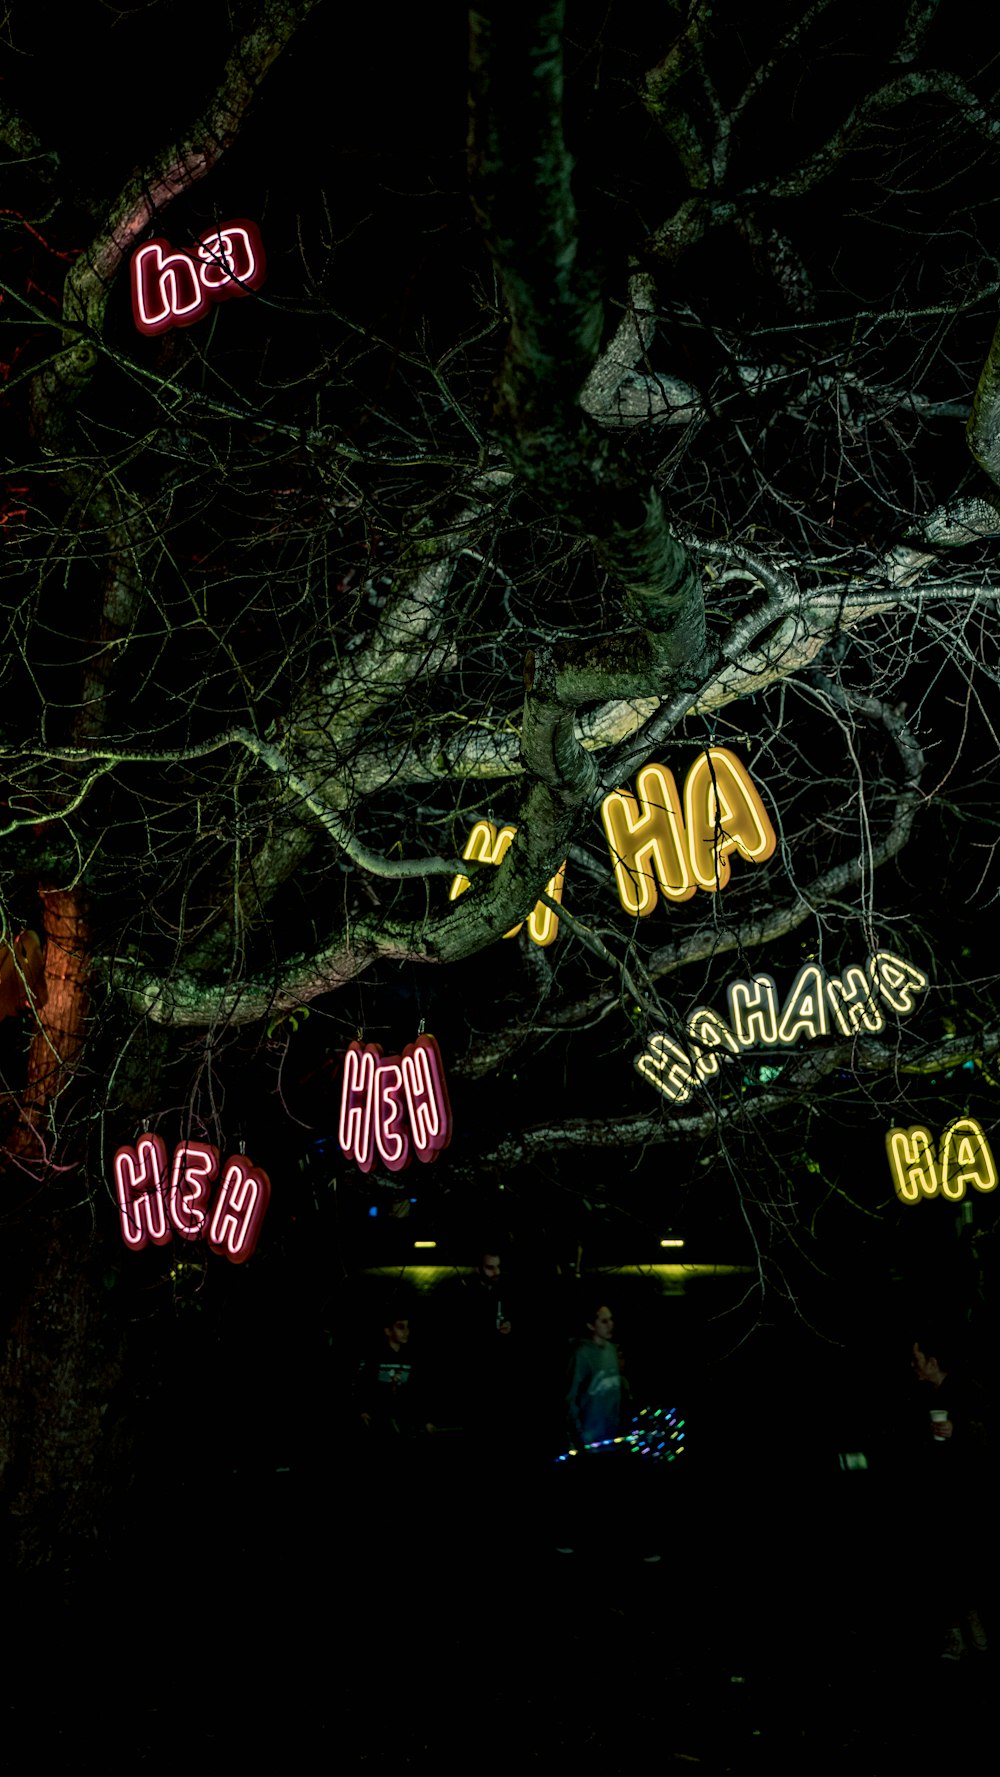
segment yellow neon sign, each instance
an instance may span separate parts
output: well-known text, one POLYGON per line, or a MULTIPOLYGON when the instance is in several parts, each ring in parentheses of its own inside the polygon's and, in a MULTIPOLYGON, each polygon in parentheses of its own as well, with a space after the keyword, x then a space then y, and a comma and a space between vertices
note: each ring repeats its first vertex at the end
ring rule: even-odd
MULTIPOLYGON (((711 1008, 699 1006, 690 1016, 687 1029, 691 1053, 659 1032, 650 1037, 647 1051, 635 1061, 638 1071, 675 1103, 686 1103, 695 1085, 718 1074, 722 1050, 734 1056, 753 1047, 790 1047, 801 1039, 831 1035, 831 1014, 838 1033, 847 1036, 884 1029, 885 1017, 875 995, 901 1016, 913 1011, 915 994, 928 985, 928 977, 920 969, 884 949, 870 957, 867 968, 851 964, 840 977, 828 977, 816 962, 801 966, 779 1013, 776 983, 768 974, 757 974, 749 981, 732 981, 727 988, 729 1023, 711 1008)), ((980 1162, 956 1147, 952 1170, 979 1166, 980 1162)), ((905 1164, 918 1165, 913 1157, 905 1164)))
MULTIPOLYGON (((515 826, 504 826, 498 831, 492 822, 484 819, 475 823, 469 835, 462 853, 464 859, 499 865, 509 848, 516 834, 515 826)), ((548 947, 558 935, 558 916, 544 902, 538 901, 528 918, 528 936, 538 947, 548 947)), ((546 893, 558 903, 562 904, 565 870, 565 862, 546 886, 546 893)), ((452 880, 448 899, 454 901, 471 886, 469 877, 458 875, 452 880)), ((503 936, 511 939, 522 929, 520 924, 503 936)))
POLYGON ((885 1144, 896 1195, 902 1203, 911 1204, 939 1195, 952 1202, 962 1201, 969 1186, 984 1193, 994 1191, 998 1182, 997 1168, 987 1137, 977 1120, 967 1116, 954 1119, 943 1132, 936 1160, 932 1133, 924 1126, 890 1129, 885 1136, 885 1144))
POLYGON ((685 779, 683 813, 674 775, 661 765, 649 764, 637 774, 635 796, 624 790, 613 791, 602 801, 601 814, 622 907, 629 913, 643 918, 654 909, 659 894, 672 901, 688 900, 697 888, 713 893, 725 887, 730 877, 730 855, 734 850, 749 862, 762 862, 774 853, 777 838, 760 796, 742 762, 726 748, 710 747, 695 760, 685 779))

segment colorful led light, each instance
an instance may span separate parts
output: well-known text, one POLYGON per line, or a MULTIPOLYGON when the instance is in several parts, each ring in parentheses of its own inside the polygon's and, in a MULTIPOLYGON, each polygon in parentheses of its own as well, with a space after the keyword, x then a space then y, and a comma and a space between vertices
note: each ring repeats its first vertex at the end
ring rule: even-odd
POLYGON ((267 1174, 244 1155, 234 1155, 227 1160, 223 1169, 223 1179, 208 1232, 209 1245, 211 1250, 235 1264, 244 1263, 253 1253, 270 1198, 270 1182, 267 1174))
POLYGON ((686 777, 684 797, 687 846, 694 881, 704 890, 712 893, 727 886, 731 870, 729 855, 735 850, 749 862, 763 862, 772 855, 778 841, 760 796, 742 762, 726 748, 710 747, 695 760, 686 777))
POLYGON ((207 1224, 210 1187, 218 1173, 219 1161, 218 1150, 209 1144, 190 1140, 179 1144, 175 1150, 171 1173, 169 1200, 170 1218, 176 1230, 183 1238, 192 1240, 201 1237, 207 1224))
POLYGON ((169 242, 159 237, 143 244, 133 255, 130 270, 132 309, 136 327, 146 335, 156 335, 173 326, 187 326, 202 318, 210 303, 248 294, 262 285, 267 271, 261 235, 255 224, 242 218, 205 233, 192 251, 172 249, 169 242))
POLYGON ((134 1147, 123 1145, 114 1154, 113 1165, 123 1238, 130 1250, 142 1250, 150 1240, 154 1245, 165 1245, 172 1239, 167 1217, 165 1190, 167 1174, 167 1157, 165 1144, 159 1135, 141 1134, 134 1147))
POLYGON ((985 1194, 996 1188, 998 1180, 997 1170, 988 1140, 978 1120, 966 1116, 952 1120, 942 1135, 939 1154, 939 1180, 942 1195, 952 1201, 961 1201, 968 1185, 985 1194))
MULTIPOLYGON (((464 858, 499 866, 518 830, 512 826, 504 826, 498 832, 493 823, 484 819, 474 823, 462 853, 464 858)), ((558 916, 544 902, 537 902, 528 920, 528 935, 538 947, 545 947, 552 943, 558 934, 558 916)), ((562 904, 566 862, 546 885, 546 893, 558 903, 562 904)), ((471 886, 469 877, 459 875, 453 878, 448 899, 454 901, 471 886)), ((521 923, 503 935, 512 939, 521 931, 521 923)))

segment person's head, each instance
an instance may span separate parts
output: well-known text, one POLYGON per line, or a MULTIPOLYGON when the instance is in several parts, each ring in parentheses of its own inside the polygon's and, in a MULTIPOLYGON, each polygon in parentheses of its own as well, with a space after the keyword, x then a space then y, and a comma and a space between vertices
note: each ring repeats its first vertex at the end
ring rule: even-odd
POLYGON ((484 1250, 481 1255, 479 1267, 479 1275, 483 1281, 492 1284, 499 1280, 501 1273, 501 1255, 495 1250, 484 1250))
POLYGON ((410 1325, 408 1317, 404 1315, 399 1315, 386 1324, 383 1330, 388 1343, 393 1350, 398 1350, 408 1344, 410 1337, 410 1325))
POLYGON ((612 1339, 614 1330, 614 1321, 610 1307, 605 1303, 600 1303, 592 1312, 586 1323, 591 1338, 593 1342, 601 1345, 606 1344, 612 1339))
POLYGON ((914 1340, 911 1350, 911 1368, 918 1381, 935 1386, 940 1384, 955 1363, 951 1343, 931 1328, 926 1328, 922 1337, 914 1340))

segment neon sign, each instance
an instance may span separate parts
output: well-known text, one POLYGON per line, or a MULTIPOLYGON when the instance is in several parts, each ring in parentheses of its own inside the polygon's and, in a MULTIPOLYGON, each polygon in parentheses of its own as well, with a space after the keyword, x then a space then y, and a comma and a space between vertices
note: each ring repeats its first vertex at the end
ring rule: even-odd
POLYGON ((964 1197, 968 1185, 983 1193, 994 1191, 998 1182, 998 1173, 989 1143, 981 1126, 973 1117, 961 1117, 952 1121, 942 1134, 937 1157, 934 1150, 933 1136, 926 1127, 895 1128, 886 1132, 885 1144, 896 1195, 902 1203, 913 1204, 939 1195, 951 1202, 960 1202, 964 1197))
MULTIPOLYGON (((685 778, 683 807, 673 773, 658 764, 648 764, 637 774, 637 798, 626 791, 614 791, 603 799, 601 813, 621 905, 631 915, 643 917, 653 911, 660 894, 669 901, 686 901, 699 889, 713 894, 727 885, 731 874, 730 855, 735 851, 749 862, 763 862, 775 852, 776 836, 760 796, 742 762, 726 748, 711 747, 697 757, 685 778)), ((518 830, 482 819, 472 826, 462 856, 498 866, 518 830)), ((529 938, 541 948, 552 943, 558 934, 558 915, 540 900, 527 921, 529 938)), ((547 896, 562 904, 566 863, 546 885, 547 896)), ((457 875, 452 882, 448 898, 453 901, 470 887, 469 877, 457 875)), ((522 929, 519 925, 503 936, 512 938, 522 929)))
POLYGON ((875 1034, 885 1027, 884 1005, 904 1017, 914 1009, 914 995, 928 987, 928 978, 920 969, 883 949, 869 957, 867 967, 851 964, 840 977, 827 977, 817 963, 808 963, 800 969, 780 1009, 775 981, 768 974, 756 974, 751 981, 733 981, 727 989, 728 1022, 712 1008, 698 1006, 689 1017, 687 1029, 689 1049, 662 1033, 654 1033, 635 1064, 638 1072, 675 1104, 687 1102, 696 1086, 718 1074, 721 1054, 736 1056, 753 1047, 789 1047, 803 1038, 875 1034))
POLYGON ((206 1237, 212 1251, 236 1264, 244 1262, 253 1254, 270 1198, 270 1182, 266 1173, 241 1153, 229 1157, 222 1168, 222 1180, 213 1211, 210 1207, 210 1188, 220 1171, 218 1150, 209 1144, 191 1140, 178 1143, 170 1166, 162 1137, 144 1132, 133 1146, 124 1145, 114 1153, 113 1168, 123 1241, 130 1250, 141 1251, 147 1244, 166 1245, 175 1233, 187 1241, 206 1237))
POLYGON ((172 327, 187 327, 202 318, 211 304, 250 294, 264 283, 266 272, 266 260, 259 230, 252 221, 238 219, 206 232, 191 250, 174 250, 166 240, 158 237, 146 243, 133 254, 130 271, 132 310, 137 329, 147 335, 156 335, 172 327))
POLYGON ((659 894, 672 901, 686 901, 699 889, 711 894, 726 887, 731 874, 730 855, 734 850, 749 862, 762 862, 772 855, 778 841, 760 796, 742 762, 726 748, 710 747, 698 756, 685 778, 683 812, 674 775, 661 765, 648 764, 636 778, 636 796, 618 789, 603 798, 601 816, 610 851, 621 905, 630 914, 644 918, 655 908, 659 894))
MULTIPOLYGON (((498 832, 492 821, 480 820, 472 828, 462 853, 464 859, 474 859, 494 865, 499 865, 516 835, 516 827, 504 825, 498 832)), ((538 947, 546 947, 555 940, 558 930, 558 917, 545 903, 538 901, 528 919, 528 935, 538 947)), ((546 892, 552 899, 561 904, 566 863, 546 885, 546 892)), ((469 877, 460 874, 453 879, 448 900, 454 900, 471 886, 469 877)), ((515 937, 522 928, 520 924, 503 935, 506 939, 515 937)))
POLYGON ((353 1160, 362 1172, 369 1173, 378 1158, 393 1173, 406 1169, 414 1157, 423 1164, 432 1164, 450 1143, 453 1129, 452 1113, 439 1046, 433 1036, 421 1035, 398 1056, 384 1057, 380 1045, 351 1042, 345 1056, 337 1140, 346 1158, 353 1160))

